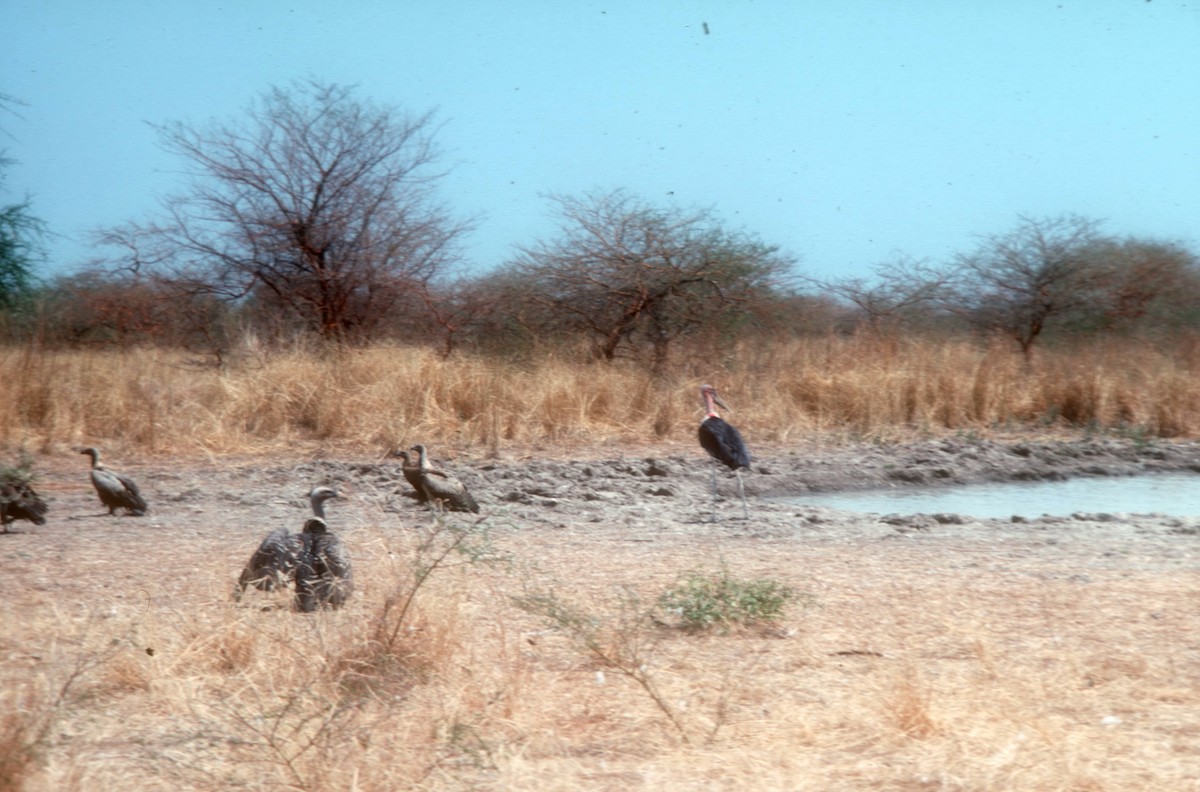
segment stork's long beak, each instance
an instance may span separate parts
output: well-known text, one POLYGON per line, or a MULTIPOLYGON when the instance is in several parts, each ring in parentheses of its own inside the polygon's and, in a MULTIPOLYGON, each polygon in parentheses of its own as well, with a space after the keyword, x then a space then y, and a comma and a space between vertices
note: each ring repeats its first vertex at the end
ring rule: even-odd
POLYGON ((731 408, 715 393, 712 394, 714 403, 720 406, 727 411, 731 411, 731 408))

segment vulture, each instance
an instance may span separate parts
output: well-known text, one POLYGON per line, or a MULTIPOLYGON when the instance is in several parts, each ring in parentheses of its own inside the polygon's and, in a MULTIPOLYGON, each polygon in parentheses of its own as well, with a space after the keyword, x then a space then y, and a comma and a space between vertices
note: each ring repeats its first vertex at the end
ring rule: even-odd
POLYGON ((701 446, 713 459, 712 481, 713 503, 713 514, 714 520, 716 515, 717 483, 716 479, 718 464, 724 464, 736 474, 738 486, 738 491, 743 503, 744 518, 748 519, 748 509, 740 470, 750 466, 751 455, 739 431, 733 426, 722 419, 716 412, 716 404, 727 410, 728 406, 720 399, 715 388, 711 385, 702 385, 701 395, 706 411, 706 417, 700 425, 698 433, 701 446))
POLYGON ((391 455, 402 459, 402 472, 405 478, 415 491, 418 502, 425 503, 428 501, 428 497, 423 488, 421 482, 421 478, 419 465, 414 463, 409 452, 404 450, 394 450, 391 455))
MULTIPOLYGON (((234 599, 239 600, 247 587, 252 585, 259 590, 270 591, 286 587, 293 581, 298 560, 303 547, 302 534, 290 532, 287 528, 278 528, 267 535, 248 561, 240 576, 234 592, 234 599)), ((329 487, 316 487, 309 492, 309 499, 314 518, 324 520, 324 502, 330 499, 340 497, 340 493, 329 487)))
POLYGON ((283 527, 270 532, 260 544, 247 563, 240 576, 234 592, 235 601, 239 600, 249 585, 263 591, 273 591, 287 586, 292 579, 300 548, 299 534, 293 534, 283 527))
POLYGON ((419 444, 410 449, 418 453, 418 469, 420 489, 424 492, 431 506, 440 506, 448 510, 478 513, 480 509, 476 501, 461 481, 444 471, 431 467, 428 462, 425 445, 419 444))
POLYGON ((3 532, 7 533, 9 524, 19 519, 28 521, 38 525, 44 525, 46 521, 45 517, 48 507, 28 481, 14 476, 4 476, 0 481, 0 526, 3 526, 3 532))
POLYGON ((118 508, 123 508, 129 515, 140 516, 145 514, 148 507, 136 484, 128 477, 109 470, 100 463, 100 451, 93 447, 83 449, 80 453, 90 455, 92 459, 91 480, 103 505, 108 507, 110 516, 115 514, 118 508))
POLYGON ((314 516, 307 521, 300 536, 301 546, 295 569, 296 609, 302 612, 312 612, 322 607, 340 608, 353 591, 353 577, 349 555, 339 537, 329 532, 326 522, 322 517, 314 516))

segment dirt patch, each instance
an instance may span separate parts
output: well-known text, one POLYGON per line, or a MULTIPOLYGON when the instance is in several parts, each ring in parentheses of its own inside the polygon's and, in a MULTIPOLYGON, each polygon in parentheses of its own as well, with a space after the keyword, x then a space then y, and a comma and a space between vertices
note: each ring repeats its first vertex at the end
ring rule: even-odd
MULTIPOLYGON (((1139 546, 1142 563, 1192 564, 1200 519, 1159 515, 1096 515, 1086 511, 1019 522, 959 516, 909 515, 896 519, 773 500, 777 496, 879 487, 948 486, 991 481, 1054 480, 1200 470, 1200 442, 1138 442, 1103 439, 1052 442, 942 439, 892 445, 859 445, 798 449, 760 449, 743 479, 751 507, 750 520, 743 519, 733 475, 723 468, 717 472, 718 503, 712 500, 712 465, 699 449, 647 449, 635 456, 513 454, 496 459, 459 458, 441 462, 466 483, 500 531, 567 531, 588 536, 590 540, 699 542, 760 537, 836 543, 871 538, 920 536, 921 541, 1020 541, 1042 546, 1051 535, 1061 542, 1075 537, 1098 549, 1106 541, 1139 546)), ((48 559, 79 553, 100 542, 106 552, 83 563, 101 564, 134 558, 180 575, 183 569, 234 578, 259 537, 277 526, 300 526, 307 511, 306 492, 318 483, 339 487, 348 497, 331 505, 331 525, 344 530, 427 517, 395 461, 386 459, 315 459, 284 465, 266 459, 137 463, 113 458, 109 465, 137 479, 151 506, 149 515, 139 518, 106 516, 88 482, 87 460, 68 454, 39 460, 39 489, 50 503, 47 526, 14 523, 14 533, 0 539, 0 556, 8 559, 9 582, 40 587, 66 585, 48 559)), ((120 563, 116 574, 134 582, 140 566, 120 563)))

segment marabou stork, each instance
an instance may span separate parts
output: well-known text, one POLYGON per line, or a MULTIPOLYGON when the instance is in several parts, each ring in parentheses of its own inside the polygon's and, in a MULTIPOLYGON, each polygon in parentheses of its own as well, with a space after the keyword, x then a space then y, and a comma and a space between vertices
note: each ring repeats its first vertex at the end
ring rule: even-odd
POLYGON ((744 518, 748 520, 748 509, 740 469, 750 467, 751 456, 739 431, 720 417, 716 412, 716 404, 728 410, 728 406, 721 400, 713 386, 706 384, 700 389, 706 412, 706 417, 700 425, 698 433, 700 444, 713 459, 712 481, 713 501, 713 519, 716 520, 717 478, 717 464, 722 463, 735 472, 739 494, 743 502, 744 518))

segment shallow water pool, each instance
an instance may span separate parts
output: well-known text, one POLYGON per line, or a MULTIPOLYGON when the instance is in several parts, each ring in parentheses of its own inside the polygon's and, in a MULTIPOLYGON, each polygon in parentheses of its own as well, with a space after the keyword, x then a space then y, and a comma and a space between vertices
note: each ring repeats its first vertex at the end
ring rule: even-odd
POLYGON ((1200 474, 1188 472, 1155 474, 1126 477, 1090 477, 1051 482, 1012 482, 930 488, 918 487, 798 495, 785 498, 786 502, 873 513, 957 513, 981 518, 1038 517, 1044 515, 1069 515, 1076 512, 1162 513, 1177 516, 1200 516, 1200 474))

